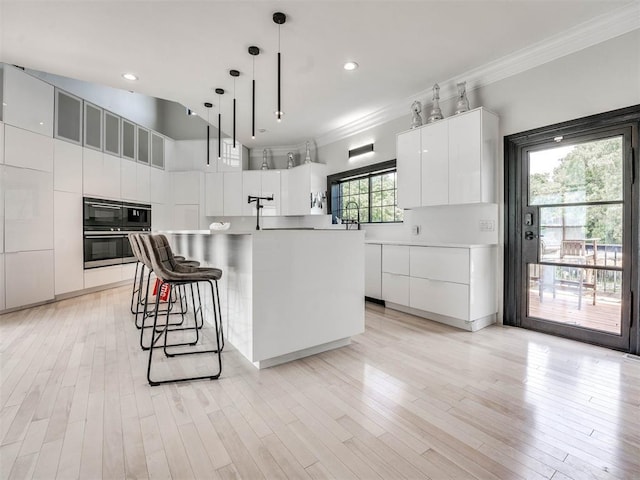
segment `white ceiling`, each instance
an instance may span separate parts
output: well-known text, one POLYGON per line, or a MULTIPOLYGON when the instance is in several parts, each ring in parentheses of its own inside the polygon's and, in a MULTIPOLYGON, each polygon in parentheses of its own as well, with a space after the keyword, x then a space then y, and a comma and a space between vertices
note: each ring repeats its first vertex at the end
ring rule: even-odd
MULTIPOLYGON (((0 0, 0 61, 180 102, 207 117, 204 100, 216 104, 210 116, 213 124, 219 98, 212 91, 218 86, 232 93, 233 81, 228 69, 238 69, 242 73, 236 82, 238 139, 249 147, 297 145, 428 89, 433 83, 440 82, 566 31, 572 27, 628 4, 630 0, 478 1, 266 1, 62 1, 0 0), (274 11, 287 13, 287 21, 281 28, 283 122, 276 123, 276 62, 278 27, 271 19, 274 11), (250 140, 252 58, 246 50, 251 44, 262 48, 255 61, 257 127, 267 131, 250 140), (348 60, 358 61, 360 68, 350 73, 341 67, 348 60), (120 78, 123 72, 134 72, 140 80, 132 83, 120 78)), ((223 131, 231 133, 231 94, 222 96, 223 131)))

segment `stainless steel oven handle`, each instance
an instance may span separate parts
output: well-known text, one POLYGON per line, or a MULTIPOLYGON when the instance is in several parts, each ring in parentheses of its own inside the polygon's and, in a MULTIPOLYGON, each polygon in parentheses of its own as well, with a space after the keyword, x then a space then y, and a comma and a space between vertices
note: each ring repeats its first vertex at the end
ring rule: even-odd
POLYGON ((103 239, 107 238, 111 239, 116 238, 123 238, 126 236, 119 233, 116 235, 93 235, 85 234, 85 237, 89 239, 103 239))
POLYGON ((151 208, 131 205, 124 204, 123 206, 124 208, 140 210, 144 210, 151 211, 151 208))
POLYGON ((121 206, 117 206, 104 204, 99 203, 85 202, 89 205, 94 206, 111 209, 117 210, 121 210, 122 208, 121 206))

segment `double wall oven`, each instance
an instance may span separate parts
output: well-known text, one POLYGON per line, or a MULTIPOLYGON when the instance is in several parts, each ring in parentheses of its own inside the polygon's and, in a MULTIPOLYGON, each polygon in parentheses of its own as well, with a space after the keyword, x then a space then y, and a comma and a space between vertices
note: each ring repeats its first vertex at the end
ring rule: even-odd
POLYGON ((136 262, 136 259, 132 252, 128 237, 128 233, 151 232, 151 205, 84 197, 83 202, 84 250, 84 268, 87 269, 111 265, 136 262))

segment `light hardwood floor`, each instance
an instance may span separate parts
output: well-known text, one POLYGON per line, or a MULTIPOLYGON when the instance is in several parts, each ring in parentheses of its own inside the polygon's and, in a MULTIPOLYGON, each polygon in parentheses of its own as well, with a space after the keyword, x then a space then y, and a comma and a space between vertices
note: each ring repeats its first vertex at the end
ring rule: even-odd
POLYGON ((220 380, 149 387, 145 379, 147 355, 138 348, 138 336, 128 312, 128 288, 120 288, 0 316, 0 478, 256 478, 513 479, 640 479, 640 362, 613 351, 515 328, 493 326, 472 334, 372 305, 366 307, 366 333, 355 338, 351 346, 259 372, 230 347, 223 353, 224 369, 220 380))

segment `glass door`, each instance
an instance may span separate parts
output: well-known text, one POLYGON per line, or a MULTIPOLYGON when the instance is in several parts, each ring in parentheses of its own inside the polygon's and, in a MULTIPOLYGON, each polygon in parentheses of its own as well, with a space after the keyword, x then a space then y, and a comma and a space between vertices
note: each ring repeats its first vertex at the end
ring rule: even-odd
POLYGON ((520 291, 524 300, 521 304, 521 326, 616 348, 628 350, 630 337, 629 292, 629 272, 631 209, 630 200, 631 130, 619 129, 568 138, 557 137, 549 142, 523 148, 521 178, 522 245, 521 268, 523 279, 520 291))

